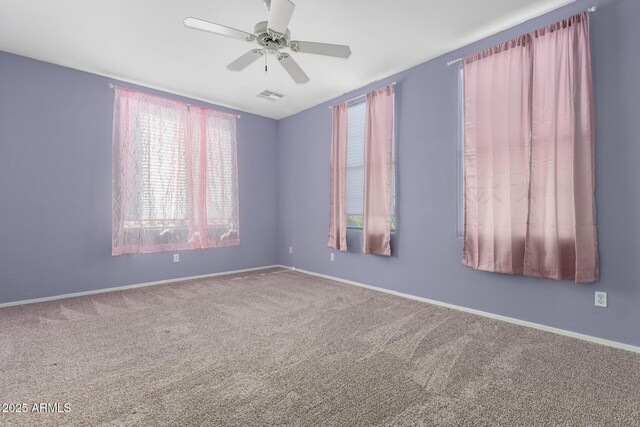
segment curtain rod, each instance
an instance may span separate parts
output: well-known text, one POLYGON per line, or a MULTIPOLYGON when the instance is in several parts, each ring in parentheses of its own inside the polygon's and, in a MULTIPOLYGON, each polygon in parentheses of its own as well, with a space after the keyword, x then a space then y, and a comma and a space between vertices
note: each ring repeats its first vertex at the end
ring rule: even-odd
MULTIPOLYGON (((465 58, 457 58, 459 59, 452 60, 447 62, 447 66, 450 66, 456 63, 460 62, 465 58)), ((597 10, 597 6, 593 6, 585 11, 589 12, 587 13, 592 13, 596 11, 597 10)))
MULTIPOLYGON (((111 89, 115 89, 116 87, 116 85, 110 82, 109 84, 108 82, 108 87, 111 89)), ((235 114, 235 115, 238 119, 242 117, 241 116, 240 114, 235 114)), ((186 104, 188 106, 190 106, 191 105, 187 103, 183 103, 186 104)))
MULTIPOLYGON (((366 93, 350 99, 346 101, 343 102, 346 102, 348 104, 354 103, 353 102, 366 97, 368 93, 366 93)), ((384 86, 390 85, 393 86, 395 86, 397 82, 395 81, 384 86)), ((331 109, 336 105, 331 105, 327 108, 331 109)))

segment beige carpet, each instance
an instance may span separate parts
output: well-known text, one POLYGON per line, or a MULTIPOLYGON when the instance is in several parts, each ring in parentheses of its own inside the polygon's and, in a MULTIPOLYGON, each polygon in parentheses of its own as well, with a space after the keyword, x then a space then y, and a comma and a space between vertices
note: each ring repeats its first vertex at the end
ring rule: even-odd
POLYGON ((0 413, 0 425, 320 425, 363 426, 380 425, 469 426, 564 425, 640 425, 640 355, 517 326, 290 271, 275 269, 0 309, 0 403, 44 403, 69 403, 70 413, 0 413))

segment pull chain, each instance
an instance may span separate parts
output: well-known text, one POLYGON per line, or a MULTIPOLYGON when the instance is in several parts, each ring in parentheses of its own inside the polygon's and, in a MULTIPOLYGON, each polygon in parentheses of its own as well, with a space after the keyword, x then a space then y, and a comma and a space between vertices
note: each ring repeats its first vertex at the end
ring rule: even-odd
POLYGON ((264 54, 265 60, 265 73, 269 72, 268 71, 268 67, 267 62, 268 55, 266 54, 264 54))

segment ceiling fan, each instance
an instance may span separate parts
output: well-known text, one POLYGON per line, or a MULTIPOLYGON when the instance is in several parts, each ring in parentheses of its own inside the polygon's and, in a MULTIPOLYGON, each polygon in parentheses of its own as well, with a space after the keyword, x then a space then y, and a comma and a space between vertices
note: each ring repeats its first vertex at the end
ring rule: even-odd
MULTIPOLYGON (((295 8, 295 4, 289 0, 265 0, 265 4, 269 12, 268 21, 258 22, 255 26, 253 34, 218 24, 191 17, 184 18, 184 26, 250 42, 256 42, 260 47, 249 51, 228 65, 227 69, 233 71, 240 71, 264 55, 266 62, 267 55, 274 56, 296 83, 303 83, 308 82, 309 78, 301 68, 288 53, 281 51, 286 48, 294 52, 306 53, 343 58, 348 58, 351 53, 349 46, 314 42, 291 40, 291 35, 288 26, 295 8)), ((265 72, 267 67, 265 61, 265 72)))

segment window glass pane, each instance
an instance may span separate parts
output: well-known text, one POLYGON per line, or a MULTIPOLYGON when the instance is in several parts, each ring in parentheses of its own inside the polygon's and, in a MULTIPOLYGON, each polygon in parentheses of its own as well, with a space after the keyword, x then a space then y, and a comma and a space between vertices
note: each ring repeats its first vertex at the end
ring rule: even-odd
POLYGON ((366 102, 362 102, 348 107, 348 133, 347 156, 347 174, 346 178, 347 182, 347 215, 363 215, 364 169, 364 131, 366 102))
MULTIPOLYGON (((140 174, 138 178, 140 211, 136 219, 154 221, 162 221, 162 225, 169 224, 180 224, 177 221, 186 219, 187 214, 186 205, 186 160, 184 154, 184 134, 180 131, 174 113, 161 108, 150 108, 138 116, 138 124, 134 131, 135 145, 138 151, 137 161, 140 174)), ((151 222, 153 226, 161 223, 151 222)))

